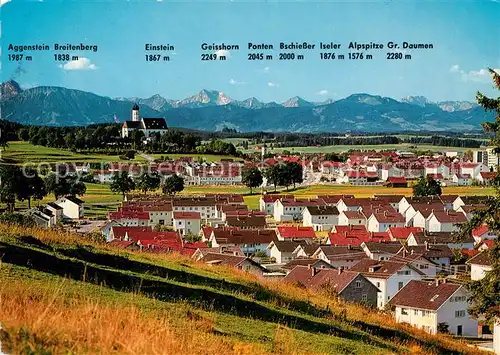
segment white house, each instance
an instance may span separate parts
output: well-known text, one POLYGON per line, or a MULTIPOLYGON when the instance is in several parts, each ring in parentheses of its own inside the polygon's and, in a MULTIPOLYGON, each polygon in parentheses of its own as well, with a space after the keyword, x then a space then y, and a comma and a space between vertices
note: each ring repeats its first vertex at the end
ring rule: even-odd
POLYGON ((431 164, 425 167, 425 175, 436 175, 441 174, 445 179, 449 178, 450 174, 450 168, 444 164, 431 164))
POLYGON ((54 216, 54 224, 56 224, 62 220, 63 216, 63 208, 55 203, 51 202, 50 202, 45 205, 45 208, 52 212, 52 213, 54 216))
POLYGON ((494 233, 489 230, 488 226, 484 225, 481 225, 473 230, 472 232, 472 236, 474 239, 476 245, 478 245, 485 240, 493 240, 498 238, 498 236, 494 233))
POLYGON ((361 212, 355 211, 347 210, 345 211, 344 211, 339 214, 338 225, 350 226, 354 226, 361 225, 366 226, 366 218, 361 212))
POLYGON ((389 300, 411 280, 419 280, 426 275, 425 274, 408 263, 388 260, 380 261, 369 259, 363 259, 351 268, 350 271, 355 271, 360 272, 380 290, 378 296, 377 305, 379 309, 383 309, 389 300))
POLYGON ((470 316, 468 312, 469 305, 468 300, 469 294, 465 287, 459 284, 454 284, 443 282, 437 280, 430 282, 412 280, 393 297, 390 301, 390 305, 395 307, 395 313, 396 321, 400 323, 405 322, 424 330, 431 334, 435 334, 441 329, 446 329, 451 333, 460 336, 477 336, 478 332, 478 321, 470 316))
POLYGON ((484 278, 487 272, 492 271, 492 263, 489 254, 489 250, 484 250, 473 257, 466 262, 470 266, 471 270, 471 280, 480 280, 484 278))
POLYGON ((274 258, 277 264, 284 264, 290 261, 295 259, 294 252, 298 245, 299 247, 299 243, 292 241, 272 241, 267 248, 269 251, 268 253, 270 257, 274 258))
POLYGON ((84 214, 84 201, 81 200, 75 197, 62 197, 55 201, 55 204, 63 208, 62 217, 68 219, 78 219, 83 218, 84 214))
POLYGON ((270 216, 274 215, 274 205, 275 201, 281 198, 288 199, 293 199, 293 195, 273 195, 267 194, 261 196, 259 202, 260 211, 266 213, 266 215, 270 215, 270 216))
POLYGON ((472 177, 468 174, 459 174, 457 173, 453 175, 452 179, 455 184, 459 186, 470 186, 472 183, 472 177))
POLYGON ((419 232, 411 232, 407 240, 407 245, 412 246, 425 245, 426 242, 430 245, 446 245, 452 249, 465 249, 470 250, 474 249, 474 239, 470 236, 460 241, 454 241, 452 232, 432 232, 423 231, 419 232))
POLYGON ((460 173, 462 174, 466 174, 470 175, 472 179, 477 179, 477 176, 482 172, 489 172, 489 168, 485 165, 481 163, 463 163, 461 166, 460 173))
POLYGON ((200 231, 201 225, 201 218, 199 212, 173 212, 173 223, 174 229, 184 236, 189 235, 198 235, 200 231))
POLYGON ((460 228, 456 225, 462 224, 467 222, 467 218, 463 213, 451 211, 435 211, 427 218, 428 230, 430 232, 453 232, 458 230, 460 228))
POLYGON ((303 226, 311 226, 316 231, 330 231, 334 225, 338 225, 339 212, 336 206, 309 206, 303 209, 303 226))
POLYGON ((373 213, 367 220, 367 230, 371 232, 384 232, 391 227, 405 227, 405 218, 397 212, 389 213, 386 211, 382 213, 373 213))

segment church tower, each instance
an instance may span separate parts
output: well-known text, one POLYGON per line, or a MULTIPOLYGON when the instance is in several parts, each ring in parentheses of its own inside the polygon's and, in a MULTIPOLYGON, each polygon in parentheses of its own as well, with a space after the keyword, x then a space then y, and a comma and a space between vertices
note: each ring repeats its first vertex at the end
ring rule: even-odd
POLYGON ((135 103, 132 109, 132 121, 136 121, 136 122, 140 121, 139 116, 139 106, 136 104, 135 103))

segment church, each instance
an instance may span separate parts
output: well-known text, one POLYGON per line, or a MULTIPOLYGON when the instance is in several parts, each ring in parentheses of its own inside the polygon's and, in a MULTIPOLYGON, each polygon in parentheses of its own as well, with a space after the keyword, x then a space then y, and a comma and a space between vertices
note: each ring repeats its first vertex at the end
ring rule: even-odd
POLYGON ((158 132, 162 135, 166 133, 168 129, 166 122, 164 118, 144 118, 140 119, 139 112, 139 106, 135 103, 132 109, 132 120, 128 120, 123 123, 122 130, 122 138, 129 137, 133 131, 138 130, 142 131, 145 137, 149 137, 150 135, 158 132))

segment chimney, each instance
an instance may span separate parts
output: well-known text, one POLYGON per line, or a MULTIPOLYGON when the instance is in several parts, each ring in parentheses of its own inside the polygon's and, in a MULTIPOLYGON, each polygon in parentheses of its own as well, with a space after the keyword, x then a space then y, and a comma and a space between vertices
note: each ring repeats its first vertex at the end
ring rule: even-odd
POLYGON ((406 256, 406 249, 403 248, 402 253, 402 257, 405 258, 406 256))
POLYGON ((412 249, 410 254, 413 255, 414 254, 414 250, 412 249))
POLYGON ((315 267, 311 267, 311 276, 315 276, 317 273, 317 269, 315 267))
POLYGON ((348 244, 348 250, 351 250, 352 249, 352 245, 350 244, 348 244))
POLYGON ((342 267, 344 266, 342 266, 338 268, 338 273, 339 275, 342 274, 344 268, 342 267))
POLYGON ((429 248, 429 244, 426 240, 424 243, 425 244, 425 248, 428 252, 429 248))
POLYGON ((436 286, 439 286, 441 282, 439 281, 442 281, 438 278, 436 278, 435 283, 436 286))

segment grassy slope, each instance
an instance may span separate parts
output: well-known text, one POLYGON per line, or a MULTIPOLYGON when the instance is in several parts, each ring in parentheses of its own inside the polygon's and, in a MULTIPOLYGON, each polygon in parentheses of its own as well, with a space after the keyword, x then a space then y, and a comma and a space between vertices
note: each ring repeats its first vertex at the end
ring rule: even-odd
POLYGON ((250 275, 227 268, 204 265, 176 255, 158 255, 131 253, 93 244, 76 236, 52 231, 28 230, 14 226, 0 225, 0 252, 3 256, 0 271, 0 278, 5 281, 0 288, 0 315, 2 326, 9 336, 2 334, 2 343, 16 353, 24 350, 45 348, 55 353, 62 353, 69 349, 79 353, 92 352, 110 353, 113 349, 125 353, 146 353, 154 352, 188 354, 216 354, 220 353, 257 354, 271 352, 285 354, 311 353, 352 354, 413 353, 472 353, 473 349, 443 336, 435 337, 396 323, 387 315, 355 305, 345 304, 324 295, 314 294, 290 285, 268 281, 262 282, 250 275))

